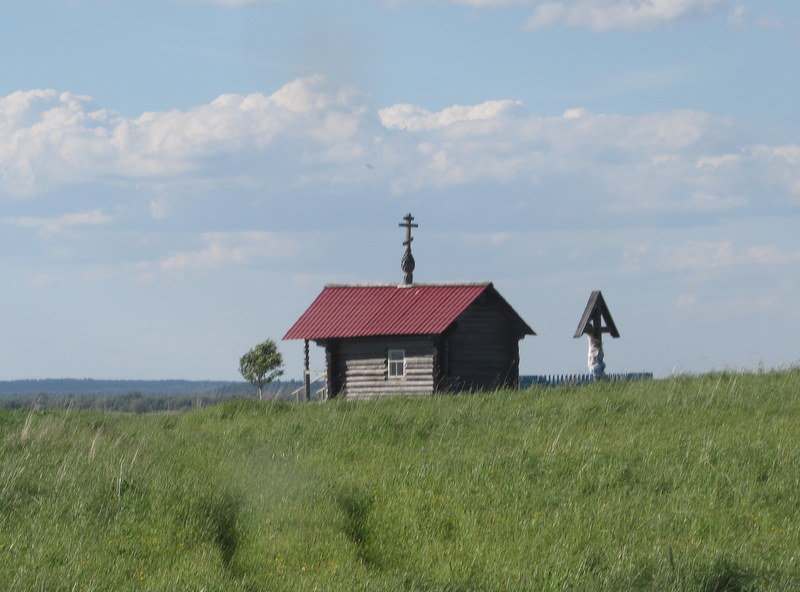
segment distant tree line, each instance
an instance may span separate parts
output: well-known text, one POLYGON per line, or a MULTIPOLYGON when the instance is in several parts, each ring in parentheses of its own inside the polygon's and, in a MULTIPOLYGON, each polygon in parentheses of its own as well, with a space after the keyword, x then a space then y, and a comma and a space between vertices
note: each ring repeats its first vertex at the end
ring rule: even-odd
POLYGON ((61 378, 57 379, 35 379, 0 381, 0 396, 10 394, 35 394, 42 393, 51 394, 60 393, 83 394, 103 394, 110 395, 134 392, 140 392, 144 394, 187 394, 208 393, 221 391, 244 392, 248 389, 247 383, 242 381, 201 381, 179 380, 119 380, 73 379, 61 378))
MULTIPOLYGON (((201 408, 231 399, 257 396, 249 383, 241 382, 188 381, 178 380, 147 381, 75 379, 44 379, 32 380, 0 381, 0 408, 56 408, 93 409, 117 412, 144 413, 164 411, 182 411, 201 408)), ((267 398, 283 400, 289 398, 291 393, 302 386, 301 380, 276 381, 265 386, 264 393, 267 398)))

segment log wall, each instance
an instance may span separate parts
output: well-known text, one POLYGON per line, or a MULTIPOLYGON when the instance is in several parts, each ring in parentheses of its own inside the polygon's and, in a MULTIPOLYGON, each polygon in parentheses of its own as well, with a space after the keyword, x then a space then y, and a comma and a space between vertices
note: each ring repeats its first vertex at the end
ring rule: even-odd
POLYGON ((435 348, 432 339, 427 337, 383 337, 340 340, 337 345, 337 355, 329 357, 329 363, 333 362, 333 367, 329 367, 329 375, 335 375, 334 381, 341 386, 340 394, 350 399, 368 398, 394 394, 428 395, 433 393, 434 387, 435 348), (387 360, 389 349, 405 350, 405 377, 389 377, 387 360))

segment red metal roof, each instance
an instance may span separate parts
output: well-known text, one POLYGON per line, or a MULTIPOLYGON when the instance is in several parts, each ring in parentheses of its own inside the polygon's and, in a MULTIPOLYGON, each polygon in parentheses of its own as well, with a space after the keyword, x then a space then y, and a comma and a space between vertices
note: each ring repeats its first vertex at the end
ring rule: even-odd
POLYGON ((360 337, 384 335, 412 335, 441 334, 478 296, 487 291, 492 291, 519 320, 528 334, 534 333, 494 290, 491 283, 472 284, 432 284, 347 286, 335 285, 326 286, 309 308, 286 334, 283 339, 318 339, 360 337))

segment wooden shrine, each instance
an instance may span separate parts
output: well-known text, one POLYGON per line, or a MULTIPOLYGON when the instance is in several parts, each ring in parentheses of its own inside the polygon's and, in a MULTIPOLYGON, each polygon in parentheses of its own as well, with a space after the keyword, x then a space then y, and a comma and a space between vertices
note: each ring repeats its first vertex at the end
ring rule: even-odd
POLYGON ((414 259, 411 250, 414 217, 408 214, 400 225, 406 229, 405 249, 401 264, 403 284, 328 285, 286 334, 283 339, 303 339, 306 343, 306 376, 308 372, 307 343, 311 341, 325 348, 327 389, 329 397, 365 398, 395 394, 429 395, 434 393, 470 390, 489 390, 505 387, 517 387, 519 379, 519 341, 534 332, 497 291, 491 282, 413 284, 414 259))
POLYGON ((591 373, 597 379, 603 378, 605 374, 604 354, 602 344, 602 335, 607 332, 614 338, 619 338, 620 336, 609 310, 600 291, 592 291, 573 338, 578 338, 586 334, 589 340, 588 366, 591 373))

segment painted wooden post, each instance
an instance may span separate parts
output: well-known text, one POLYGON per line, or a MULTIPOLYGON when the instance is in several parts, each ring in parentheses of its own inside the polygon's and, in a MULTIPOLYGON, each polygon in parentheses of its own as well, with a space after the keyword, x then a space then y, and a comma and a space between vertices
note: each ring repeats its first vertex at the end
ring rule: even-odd
POLYGON ((578 338, 584 334, 588 336, 589 344, 588 363, 589 369, 596 380, 604 378, 606 365, 604 361, 604 355, 602 341, 602 333, 608 333, 614 338, 619 338, 620 336, 600 291, 592 291, 583 314, 573 337, 578 338))
POLYGON ((306 401, 309 401, 311 397, 311 383, 309 361, 309 340, 305 338, 304 343, 304 383, 305 397, 306 401))

